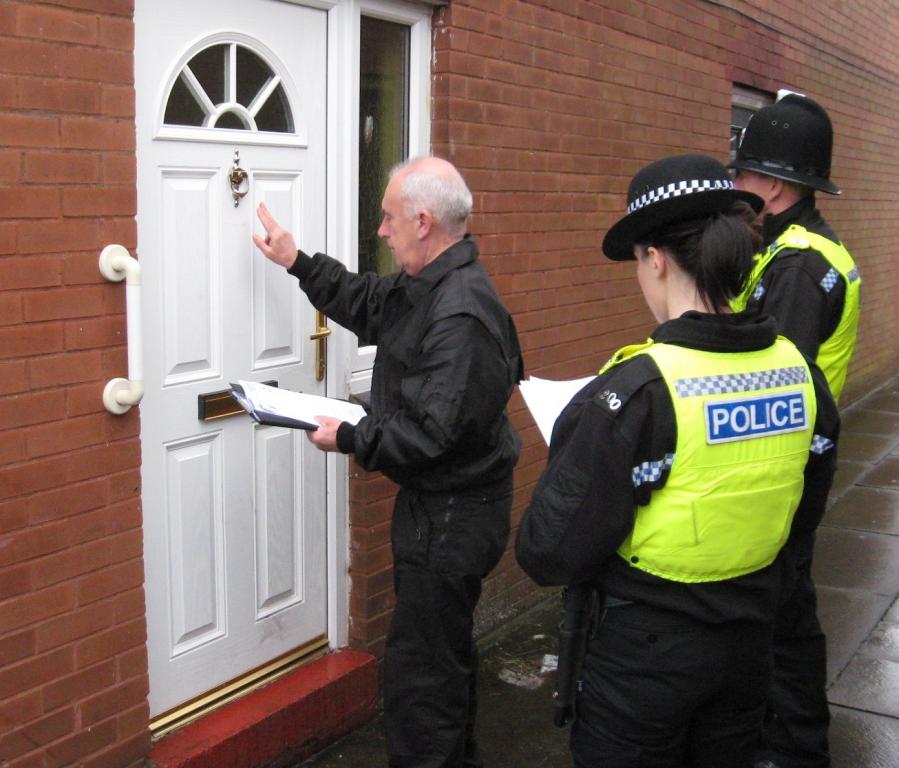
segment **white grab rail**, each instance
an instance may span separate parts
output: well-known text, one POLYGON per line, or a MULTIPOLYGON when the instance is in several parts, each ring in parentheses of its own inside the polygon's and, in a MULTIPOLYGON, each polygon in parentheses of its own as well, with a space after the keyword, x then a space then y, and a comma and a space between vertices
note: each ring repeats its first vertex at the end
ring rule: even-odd
POLYGON ((139 262, 131 256, 123 246, 116 244, 110 244, 103 249, 99 258, 99 270, 108 281, 119 282, 125 278, 126 286, 126 307, 128 378, 115 378, 108 381, 103 392, 103 404, 109 412, 119 415, 126 413, 132 406, 141 402, 144 392, 142 365, 140 288, 141 280, 141 268, 139 262))

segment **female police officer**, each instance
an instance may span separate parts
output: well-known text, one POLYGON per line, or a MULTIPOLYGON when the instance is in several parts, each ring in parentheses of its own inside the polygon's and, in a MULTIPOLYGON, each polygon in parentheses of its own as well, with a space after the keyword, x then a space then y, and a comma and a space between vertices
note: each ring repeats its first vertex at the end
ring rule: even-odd
POLYGON ((621 349, 563 411, 554 427, 548 463, 520 525, 516 548, 519 563, 537 583, 554 585, 593 584, 605 596, 605 606, 588 643, 571 742, 576 767, 751 766, 766 693, 771 628, 783 562, 779 553, 787 538, 817 526, 832 477, 838 415, 823 377, 765 317, 729 314, 728 301, 739 293, 750 271, 758 240, 750 224, 762 200, 734 189, 725 167, 711 158, 687 154, 654 162, 636 174, 629 187, 627 214, 607 232, 602 249, 613 260, 637 260, 637 281, 659 325, 647 342, 621 349))

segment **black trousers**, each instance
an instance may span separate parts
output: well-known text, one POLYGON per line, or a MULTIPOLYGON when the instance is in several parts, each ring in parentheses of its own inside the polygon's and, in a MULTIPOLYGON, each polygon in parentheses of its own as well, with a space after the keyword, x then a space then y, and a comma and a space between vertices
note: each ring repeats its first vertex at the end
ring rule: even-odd
POLYGON ((765 697, 770 677, 771 626, 741 621, 718 625, 705 624, 682 614, 632 604, 607 608, 589 645, 582 672, 583 680, 571 736, 571 746, 575 768, 751 768, 765 709, 765 697))
POLYGON ((482 765, 475 739, 477 652, 472 635, 474 611, 481 593, 482 579, 495 567, 506 547, 510 526, 512 477, 491 488, 452 493, 427 493, 401 489, 397 497, 392 525, 396 603, 386 643, 383 670, 384 711, 387 746, 390 768, 475 768, 482 765))
POLYGON ((788 580, 782 593, 775 624, 773 646, 774 672, 772 685, 769 692, 768 709, 759 758, 769 759, 782 768, 826 768, 830 765, 828 735, 830 717, 826 693, 826 638, 817 617, 817 596, 811 573, 814 535, 788 545, 795 566, 788 571, 788 580))

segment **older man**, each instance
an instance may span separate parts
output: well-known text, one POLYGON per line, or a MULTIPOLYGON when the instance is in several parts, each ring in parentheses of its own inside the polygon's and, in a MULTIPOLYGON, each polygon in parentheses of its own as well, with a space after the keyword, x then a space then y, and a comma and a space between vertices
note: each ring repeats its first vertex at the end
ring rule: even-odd
POLYGON ((505 551, 510 522, 513 471, 521 444, 504 411, 513 388, 524 372, 515 326, 478 259, 477 247, 465 230, 473 199, 460 173, 447 161, 428 156, 409 160, 392 171, 382 200, 383 218, 377 234, 386 240, 401 270, 385 277, 349 273, 341 263, 321 253, 311 257, 296 249, 293 239, 261 205, 258 213, 268 236, 253 238, 266 257, 288 269, 315 307, 357 335, 362 343, 378 345, 373 372, 370 413, 355 426, 324 416, 310 438, 320 449, 352 453, 361 467, 382 472, 400 485, 391 526, 396 604, 386 644, 384 663, 385 724, 390 766, 426 768, 482 766, 474 738, 476 650, 472 637, 473 614, 484 579, 505 551))

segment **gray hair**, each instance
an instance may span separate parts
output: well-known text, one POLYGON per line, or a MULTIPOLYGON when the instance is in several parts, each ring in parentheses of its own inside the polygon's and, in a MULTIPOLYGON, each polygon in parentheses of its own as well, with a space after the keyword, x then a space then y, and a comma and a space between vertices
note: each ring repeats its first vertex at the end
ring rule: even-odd
POLYGON ((390 173, 391 180, 400 172, 404 173, 399 185, 407 216, 414 217, 417 211, 424 209, 429 211, 438 225, 448 234, 460 237, 465 234, 467 220, 473 205, 472 195, 460 173, 450 162, 437 158, 425 156, 409 159, 395 166, 390 173))

